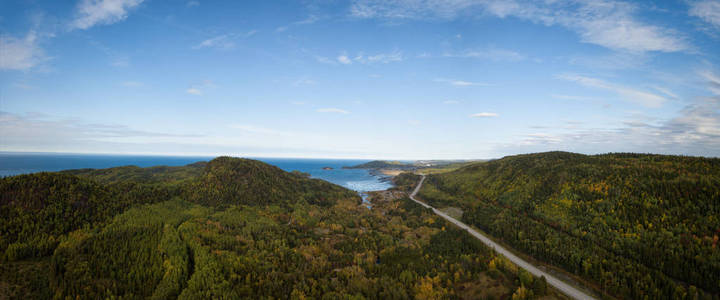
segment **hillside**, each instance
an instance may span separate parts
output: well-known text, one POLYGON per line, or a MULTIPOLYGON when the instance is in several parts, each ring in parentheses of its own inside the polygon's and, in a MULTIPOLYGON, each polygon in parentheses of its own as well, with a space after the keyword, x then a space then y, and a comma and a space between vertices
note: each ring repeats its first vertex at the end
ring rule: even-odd
POLYGON ((361 205, 356 193, 320 180, 309 179, 254 160, 221 157, 202 165, 202 172, 197 171, 200 164, 174 168, 140 168, 130 167, 25 175, 0 179, 0 247, 0 298, 127 298, 131 299, 268 298, 363 299, 513 298, 524 299, 534 295, 552 299, 558 298, 542 278, 535 278, 506 261, 462 231, 456 229, 407 199, 386 199, 374 202, 372 211, 361 205))
POLYGON ((397 161, 390 161, 377 160, 353 166, 347 166, 342 168, 349 169, 396 169, 409 170, 414 168, 413 164, 408 164, 397 161))
POLYGON ((635 299, 646 297, 657 299, 717 295, 720 291, 720 252, 717 245, 720 225, 720 159, 673 156, 633 154, 611 154, 590 156, 561 152, 551 152, 507 157, 498 160, 470 165, 449 173, 429 176, 418 196, 436 207, 460 207, 464 212, 462 220, 486 231, 521 251, 580 276, 600 290, 620 298, 635 299))
POLYGON ((146 183, 173 183, 185 180, 202 175, 208 162, 198 162, 189 165, 176 167, 168 166, 160 166, 143 168, 135 166, 128 166, 100 169, 81 169, 62 171, 59 173, 69 174, 92 179, 101 183, 111 183, 132 181, 146 183))

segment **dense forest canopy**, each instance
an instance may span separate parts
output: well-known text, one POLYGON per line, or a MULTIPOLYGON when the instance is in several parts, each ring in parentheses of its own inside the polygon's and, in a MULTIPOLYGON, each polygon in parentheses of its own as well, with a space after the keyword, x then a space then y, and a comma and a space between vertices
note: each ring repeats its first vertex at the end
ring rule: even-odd
POLYGON ((464 212, 462 221, 476 226, 501 239, 515 248, 580 276, 607 294, 626 299, 697 298, 717 298, 720 291, 720 253, 718 242, 720 231, 720 159, 712 158, 617 153, 591 156, 562 152, 550 152, 535 154, 512 156, 489 162, 473 164, 445 174, 429 175, 418 196, 436 207, 460 207, 464 212))
MULTIPOLYGON (((527 299, 539 297, 553 299, 559 297, 542 278, 535 278, 499 256, 463 231, 455 229, 438 217, 406 198, 375 200, 372 210, 365 208, 356 192, 296 173, 290 173, 254 160, 221 157, 209 162, 179 167, 124 167, 99 170, 76 170, 57 173, 43 173, 0 178, 0 298, 108 298, 197 299, 201 298, 384 299, 527 299)), ((405 184, 410 185, 413 178, 408 177, 405 184)))

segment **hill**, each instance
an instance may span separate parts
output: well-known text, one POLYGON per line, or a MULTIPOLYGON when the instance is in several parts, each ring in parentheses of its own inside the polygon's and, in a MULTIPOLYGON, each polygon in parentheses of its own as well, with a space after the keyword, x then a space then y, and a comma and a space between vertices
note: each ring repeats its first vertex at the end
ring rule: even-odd
POLYGON ((436 207, 460 207, 464 212, 463 221, 476 226, 501 239, 508 244, 539 259, 560 267, 585 279, 599 290, 621 298, 637 299, 647 297, 653 299, 694 297, 701 295, 717 297, 720 287, 720 252, 717 247, 720 226, 720 159, 708 158, 620 153, 589 156, 563 152, 551 152, 507 157, 498 160, 470 165, 448 173, 429 176, 418 196, 436 207))
POLYGON ((557 300, 557 295, 543 280, 518 269, 464 232, 451 227, 441 219, 406 198, 377 201, 371 210, 364 207, 356 193, 323 181, 296 174, 253 160, 221 157, 207 163, 178 167, 137 168, 133 167, 32 174, 0 179, 0 298, 117 298, 140 299, 276 298, 353 299, 526 298, 536 296, 557 300))
POLYGON ((346 166, 342 168, 347 169, 396 169, 407 170, 414 169, 414 166, 412 164, 408 164, 397 161, 388 161, 376 160, 365 163, 353 166, 346 166))
POLYGON ((143 168, 135 166, 127 166, 103 169, 81 169, 62 171, 59 173, 69 174, 91 179, 103 183, 114 183, 126 181, 132 181, 146 183, 175 183, 202 175, 208 162, 197 162, 189 165, 176 167, 170 166, 159 166, 143 168))

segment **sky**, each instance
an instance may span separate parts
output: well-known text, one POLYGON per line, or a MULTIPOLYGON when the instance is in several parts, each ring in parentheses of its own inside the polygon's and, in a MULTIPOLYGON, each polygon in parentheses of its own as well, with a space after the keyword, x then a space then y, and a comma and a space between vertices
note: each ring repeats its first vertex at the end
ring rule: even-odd
POLYGON ((720 157, 720 1, 511 0, 366 0, 344 1, 70 0, 66 1, 8 0, 0 2, 0 151, 86 153, 390 159, 484 159, 516 154, 558 150, 583 153, 632 152, 720 157))

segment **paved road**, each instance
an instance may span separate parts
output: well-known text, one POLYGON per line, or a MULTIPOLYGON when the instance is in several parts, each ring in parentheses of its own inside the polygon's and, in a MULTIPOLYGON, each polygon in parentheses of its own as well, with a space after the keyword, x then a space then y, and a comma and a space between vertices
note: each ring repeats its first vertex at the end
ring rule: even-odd
POLYGON ((536 276, 544 276, 548 283, 565 294, 575 299, 595 299, 574 287, 547 273, 543 271, 526 261, 518 257, 503 247, 499 245, 484 235, 476 231, 465 224, 430 206, 416 199, 415 197, 422 185, 426 177, 423 175, 417 186, 410 195, 410 199, 425 207, 430 209, 436 214, 453 223, 459 227, 466 230, 472 235, 497 252, 508 258, 512 262, 536 276))

